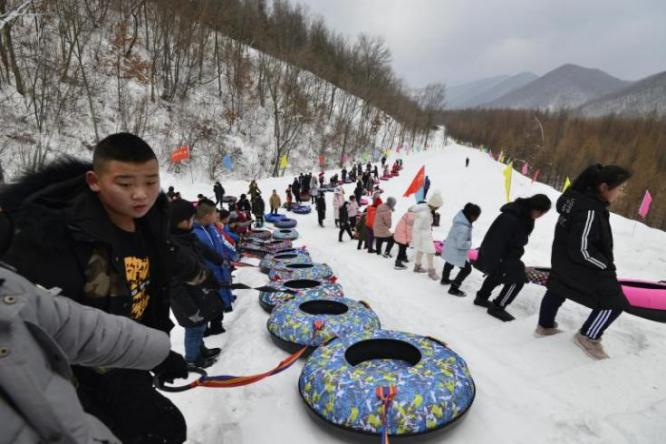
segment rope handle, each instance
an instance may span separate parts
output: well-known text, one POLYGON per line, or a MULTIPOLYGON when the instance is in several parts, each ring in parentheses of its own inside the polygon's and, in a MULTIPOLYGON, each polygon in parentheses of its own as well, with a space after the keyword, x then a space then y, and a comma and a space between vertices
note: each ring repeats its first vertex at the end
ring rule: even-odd
MULTIPOLYGON (((154 386, 161 391, 173 393, 183 392, 193 388, 193 383, 177 386, 167 386, 165 381, 161 379, 162 375, 161 373, 159 374, 155 374, 153 380, 154 386)), ((207 376, 207 372, 203 369, 192 365, 187 366, 188 373, 196 373, 203 377, 207 376)))
POLYGON ((371 306, 366 301, 362 300, 360 300, 359 303, 365 307, 370 310, 372 310, 371 306))
POLYGON ((389 415, 388 415, 391 405, 395 398, 398 392, 397 386, 393 385, 387 387, 385 386, 377 387, 375 392, 377 396, 382 403, 383 407, 382 418, 383 431, 382 432, 382 444, 389 444, 389 415))
POLYGON ((426 336, 426 338, 448 349, 449 348, 447 343, 431 336, 426 336))

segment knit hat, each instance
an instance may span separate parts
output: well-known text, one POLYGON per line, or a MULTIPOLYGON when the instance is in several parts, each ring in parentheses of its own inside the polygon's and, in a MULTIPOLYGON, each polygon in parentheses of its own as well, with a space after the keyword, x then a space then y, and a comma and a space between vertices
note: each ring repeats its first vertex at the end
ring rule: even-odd
POLYGON ((395 209, 396 201, 397 200, 393 197, 388 197, 386 201, 386 205, 389 206, 392 210, 395 209))
POLYGON ((181 199, 170 202, 170 222, 172 227, 174 227, 179 223, 185 220, 189 220, 190 218, 194 216, 196 210, 192 202, 182 199, 181 199))
POLYGON ((435 191, 428 200, 427 202, 429 206, 435 208, 435 209, 440 208, 443 204, 443 200, 439 191, 435 191))

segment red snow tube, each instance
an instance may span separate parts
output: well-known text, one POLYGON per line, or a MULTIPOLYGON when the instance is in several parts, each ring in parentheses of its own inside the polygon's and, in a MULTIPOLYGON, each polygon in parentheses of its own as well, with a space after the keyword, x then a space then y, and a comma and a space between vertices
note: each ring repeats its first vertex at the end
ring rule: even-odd
MULTIPOLYGON (((631 279, 618 279, 627 302, 628 307, 625 311, 636 316, 666 324, 666 282, 654 282, 631 279)), ((545 286, 550 272, 550 268, 540 267, 527 267, 526 273, 530 282, 545 286)))
MULTIPOLYGON (((468 258, 470 262, 475 262, 478 258, 478 249, 470 249, 468 253, 468 258)), ((444 243, 443 241, 434 241, 435 251, 436 251, 436 255, 441 255, 442 251, 443 251, 444 243)))

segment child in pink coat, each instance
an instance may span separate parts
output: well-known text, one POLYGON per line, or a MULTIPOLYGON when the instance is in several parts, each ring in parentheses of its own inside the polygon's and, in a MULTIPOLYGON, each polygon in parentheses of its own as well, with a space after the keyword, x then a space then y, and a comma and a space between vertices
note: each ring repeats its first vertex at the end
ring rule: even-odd
POLYGON ((412 230, 415 214, 408 210, 401 218, 395 229, 394 235, 394 239, 399 248, 399 249, 394 268, 398 270, 403 270, 407 268, 403 263, 408 262, 406 251, 412 239, 412 230))

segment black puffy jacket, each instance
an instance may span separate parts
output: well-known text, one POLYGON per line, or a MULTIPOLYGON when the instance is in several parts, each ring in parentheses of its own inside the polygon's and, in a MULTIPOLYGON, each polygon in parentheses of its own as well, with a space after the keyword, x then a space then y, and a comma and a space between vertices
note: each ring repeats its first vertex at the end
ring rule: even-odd
POLYGON ((569 190, 557 200, 557 210, 560 215, 556 226, 551 259, 552 268, 548 284, 548 288, 559 295, 569 298, 589 307, 602 309, 615 308, 624 308, 626 301, 617 280, 613 254, 613 239, 609 219, 608 205, 595 197, 575 190, 569 190))
POLYGON ((526 282, 525 267, 521 259, 524 253, 524 248, 534 227, 534 221, 530 216, 530 212, 525 199, 520 198, 503 206, 500 214, 491 225, 483 240, 479 250, 479 256, 474 266, 481 271, 488 274, 499 273, 503 282, 526 282))

